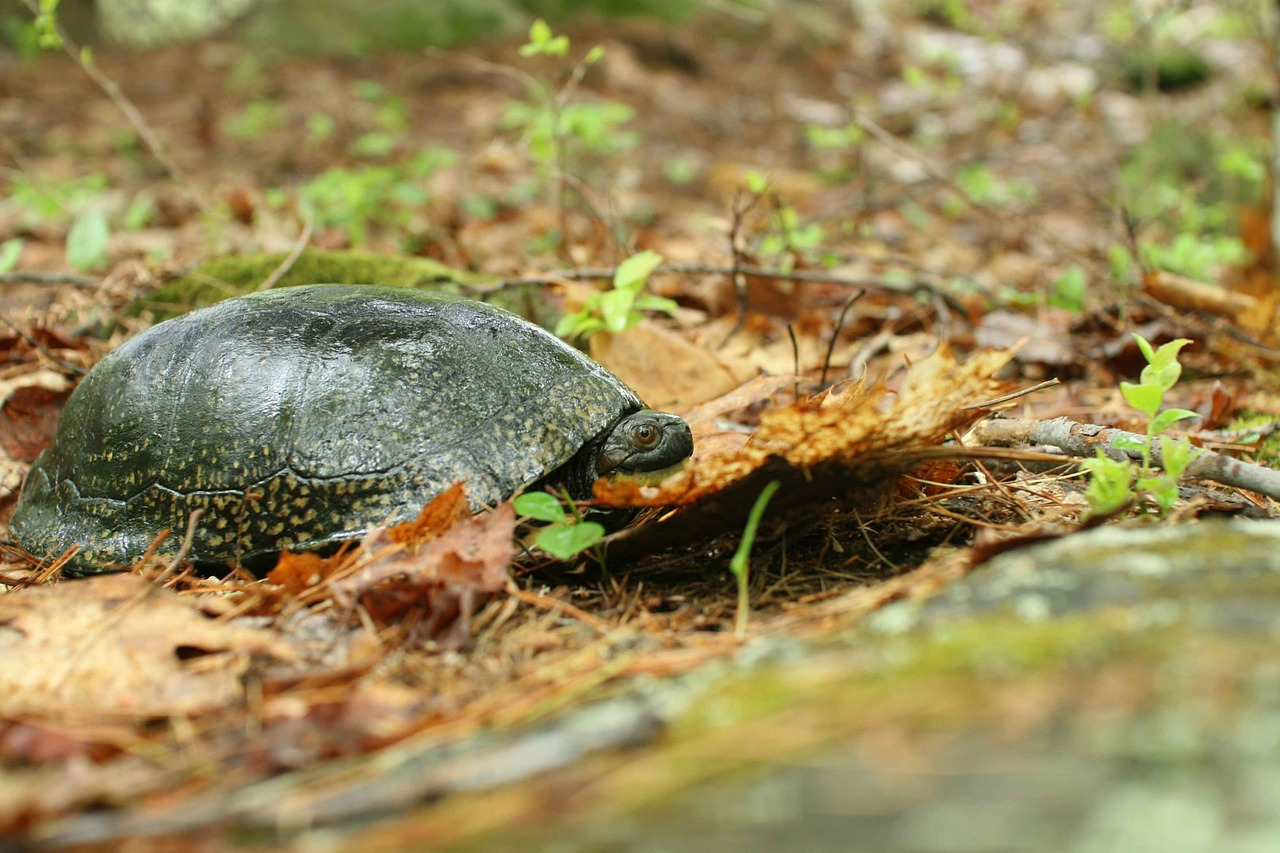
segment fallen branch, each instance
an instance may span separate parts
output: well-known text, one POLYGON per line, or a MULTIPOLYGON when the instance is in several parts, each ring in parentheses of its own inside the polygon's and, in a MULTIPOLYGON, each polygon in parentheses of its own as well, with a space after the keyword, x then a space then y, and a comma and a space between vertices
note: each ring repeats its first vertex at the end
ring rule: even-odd
MULTIPOLYGON (((901 293, 912 293, 922 290, 934 295, 943 293, 940 285, 920 276, 904 282, 901 278, 871 276, 867 277, 849 276, 822 270, 788 270, 746 265, 721 265, 701 263, 666 263, 656 267, 653 274, 663 274, 746 276, 769 279, 823 283, 855 288, 870 288, 901 293)), ((467 288, 472 294, 480 296, 493 292, 517 287, 554 284, 568 280, 573 281, 611 280, 617 268, 603 267, 551 271, 543 274, 504 279, 488 284, 467 288)))
MULTIPOLYGON (((986 446, 1010 446, 1022 444, 1038 444, 1056 447, 1073 456, 1091 459, 1100 448, 1108 457, 1119 460, 1141 460, 1141 452, 1116 446, 1116 442, 1145 441, 1146 436, 1100 425, 1078 423, 1064 417, 1050 420, 1022 419, 990 419, 980 422, 971 430, 966 441, 986 446)), ((1280 472, 1261 465, 1244 462, 1209 450, 1199 449, 1198 454, 1188 467, 1185 476, 1256 492, 1280 501, 1280 472)), ((1158 442, 1151 449, 1151 463, 1163 468, 1162 454, 1158 442)))
POLYGON ((0 284, 32 283, 37 284, 68 284, 80 287, 98 287, 101 283, 101 279, 72 273, 60 272, 30 271, 15 271, 0 274, 0 284))

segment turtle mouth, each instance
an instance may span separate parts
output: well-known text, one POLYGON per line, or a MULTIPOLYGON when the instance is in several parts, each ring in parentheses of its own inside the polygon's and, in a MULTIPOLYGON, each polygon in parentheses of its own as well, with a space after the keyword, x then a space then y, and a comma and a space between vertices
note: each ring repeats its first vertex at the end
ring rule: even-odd
POLYGON ((616 469, 611 472, 606 472, 605 476, 612 482, 624 481, 643 486, 657 485, 663 480, 672 475, 677 473, 686 467, 686 460, 683 459, 662 469, 642 470, 634 470, 616 469))
POLYGON ((595 456, 595 471, 598 476, 655 482, 680 469, 693 450, 692 434, 687 424, 676 415, 650 410, 643 410, 622 418, 607 435, 595 456))

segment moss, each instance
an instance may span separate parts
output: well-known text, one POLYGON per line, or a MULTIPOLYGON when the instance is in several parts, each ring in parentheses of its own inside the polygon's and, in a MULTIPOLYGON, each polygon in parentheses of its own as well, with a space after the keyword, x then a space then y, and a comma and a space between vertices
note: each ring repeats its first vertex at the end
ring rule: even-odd
MULTIPOLYGON (((1254 451, 1254 461, 1272 468, 1280 467, 1280 432, 1275 432, 1260 441, 1254 451)), ((1245 413, 1228 424, 1226 428, 1233 431, 1240 430, 1246 431, 1255 428, 1271 427, 1277 420, 1274 414, 1251 412, 1245 413)))
MULTIPOLYGON (((415 257, 398 257, 358 252, 305 250, 273 286, 278 288, 312 283, 377 284, 459 292, 465 286, 487 283, 487 277, 454 269, 431 259, 415 257)), ((168 282, 135 303, 133 311, 149 310, 162 319, 256 290, 276 272, 288 257, 284 252, 223 257, 206 260, 189 272, 168 282)))

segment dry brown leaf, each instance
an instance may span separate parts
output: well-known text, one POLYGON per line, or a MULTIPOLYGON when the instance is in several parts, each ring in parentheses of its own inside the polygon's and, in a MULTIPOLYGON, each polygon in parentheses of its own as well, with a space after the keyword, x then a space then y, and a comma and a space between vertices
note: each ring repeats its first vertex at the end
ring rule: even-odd
POLYGON ((415 548, 419 547, 439 537, 461 521, 471 516, 463 483, 457 482, 426 504, 418 517, 414 520, 397 525, 388 529, 387 534, 391 540, 415 548))
POLYGON ((981 352, 960 365, 945 344, 929 357, 911 366, 897 395, 891 395, 883 386, 865 390, 859 387, 764 412, 759 429, 739 451, 708 453, 657 487, 601 480, 595 484, 595 498, 611 505, 687 505, 743 479, 775 457, 791 468, 804 471, 826 464, 893 467, 895 458, 938 446, 950 434, 984 414, 970 407, 1005 392, 1009 386, 993 377, 1013 357, 1010 351, 981 352))
POLYGON ((288 661, 295 657, 292 648, 267 631, 217 621, 202 613, 190 600, 153 586, 137 575, 107 575, 16 591, 0 597, 0 644, 6 664, 0 671, 0 714, 83 715, 114 713, 144 716, 184 715, 219 708, 243 701, 243 676, 254 653, 288 661))
POLYGON ((459 612, 465 620, 468 608, 476 596, 497 592, 505 587, 509 565, 515 554, 515 510, 509 501, 491 511, 459 521, 437 538, 417 550, 409 550, 401 543, 395 543, 382 531, 372 531, 362 545, 363 552, 374 556, 355 574, 332 585, 334 600, 349 607, 359 598, 376 620, 387 622, 411 611, 437 629, 459 612))
POLYGON ((265 577, 269 583, 283 588, 294 597, 300 596, 349 563, 346 555, 322 556, 314 552, 299 552, 285 551, 280 553, 275 566, 265 577))
POLYGON ((618 335, 602 333, 591 336, 589 343, 590 355, 630 386, 648 404, 659 409, 681 411, 730 391, 751 373, 734 370, 711 350, 690 342, 677 333, 647 321, 618 335))

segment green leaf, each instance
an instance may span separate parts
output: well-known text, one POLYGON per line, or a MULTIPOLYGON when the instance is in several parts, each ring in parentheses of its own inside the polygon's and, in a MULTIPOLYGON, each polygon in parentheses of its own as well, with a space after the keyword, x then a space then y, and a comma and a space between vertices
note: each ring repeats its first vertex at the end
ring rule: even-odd
POLYGON ((592 47, 583 60, 583 64, 590 65, 596 63, 605 55, 605 48, 601 45, 597 45, 592 47))
POLYGON ((5 273, 14 269, 20 257, 24 243, 21 238, 13 238, 0 244, 0 273, 5 273))
POLYGON ((749 171, 745 177, 747 189, 752 193, 756 195, 760 195, 764 194, 768 187, 768 179, 760 173, 755 171, 749 171))
POLYGON ((1149 416, 1153 415, 1160 408, 1163 398, 1164 389, 1152 384, 1136 384, 1125 382, 1120 382, 1120 389, 1125 399, 1132 407, 1149 416))
POLYGON ((1192 343, 1190 339, 1179 338, 1169 342, 1161 346, 1155 353, 1152 363, 1159 366, 1175 363, 1179 352, 1182 348, 1192 343))
POLYGON ((1080 464, 1081 468, 1090 474, 1090 482, 1086 489, 1085 495, 1090 505, 1090 515, 1108 515, 1122 509, 1132 501, 1132 489, 1133 467, 1130 463, 1109 458, 1099 449, 1095 458, 1083 460, 1080 464))
POLYGON ((535 539, 537 546, 546 553, 560 560, 568 560, 597 544, 604 537, 604 528, 596 522, 583 522, 570 525, 558 525, 545 528, 539 532, 535 539))
POLYGON ((552 31, 548 23, 543 18, 538 18, 533 21, 530 27, 528 36, 530 44, 539 45, 544 44, 552 38, 552 31))
POLYGON ((1131 335, 1139 347, 1148 363, 1154 362, 1155 358, 1155 354, 1149 342, 1140 334, 1133 332, 1131 335))
POLYGON ((663 260, 662 256, 656 252, 649 250, 630 256, 618 266, 613 278, 613 287, 618 288, 627 288, 638 289, 643 286, 649 276, 653 271, 663 260))
POLYGON ((539 491, 526 493, 516 497, 513 503, 515 509, 519 514, 537 520, 554 523, 566 521, 567 515, 560 500, 554 496, 546 492, 539 491))
POLYGON ((1145 438, 1140 436, 1119 435, 1112 439, 1110 443, 1112 447, 1118 450, 1141 452, 1145 451, 1147 446, 1145 438))
POLYGON ((1161 436, 1159 442, 1162 462, 1162 466, 1169 475, 1175 479, 1181 476, 1190 464, 1201 451, 1185 439, 1174 439, 1167 436, 1161 436))
POLYGON ((1163 432, 1172 424, 1182 419, 1201 417, 1198 413, 1189 410, 1176 408, 1169 408, 1160 412, 1152 418, 1148 431, 1153 435, 1163 432))
POLYGON ((75 268, 81 270, 89 270, 102 266, 107 260, 107 243, 109 236, 109 228, 105 214, 99 209, 89 209, 79 215, 73 223, 67 235, 66 248, 67 260, 75 268))
POLYGON ((616 334, 625 331, 640 319, 632 311, 636 295, 634 291, 627 289, 614 289, 601 294, 599 302, 605 328, 609 331, 616 334))
POLYGON ((1141 382, 1146 385, 1151 385, 1160 389, 1161 393, 1170 389, 1175 385, 1182 372, 1181 365, 1176 361, 1161 363, 1157 352, 1157 361, 1145 367, 1140 376, 1141 382))
POLYGON ((670 315, 675 313, 679 303, 669 298, 652 294, 640 294, 635 301, 635 309, 660 312, 670 315))

